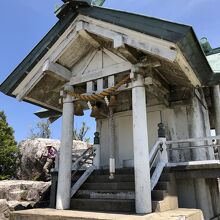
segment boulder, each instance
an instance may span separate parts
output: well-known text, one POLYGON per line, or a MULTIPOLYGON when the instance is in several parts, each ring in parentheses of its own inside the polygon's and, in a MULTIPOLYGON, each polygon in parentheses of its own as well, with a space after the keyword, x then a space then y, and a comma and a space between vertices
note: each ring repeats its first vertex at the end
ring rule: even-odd
POLYGON ((14 180, 6 180, 4 181, 0 181, 0 199, 5 199, 8 201, 27 201, 38 202, 43 199, 43 198, 45 194, 49 189, 51 184, 50 182, 30 181, 14 180))
POLYGON ((32 181, 14 180, 6 180, 4 181, 0 181, 0 219, 3 220, 7 219, 9 216, 10 211, 14 211, 28 209, 38 207, 44 207, 45 204, 49 204, 44 200, 48 200, 47 196, 47 192, 49 192, 50 187, 51 183, 49 182, 32 181))
POLYGON ((1 220, 5 220, 9 218, 10 211, 9 206, 6 199, 0 199, 0 218, 1 220))
MULTIPOLYGON (((18 165, 18 169, 17 176, 19 179, 26 180, 45 180, 43 171, 43 167, 45 163, 45 159, 43 156, 46 151, 46 144, 50 144, 54 147, 59 151, 60 146, 60 142, 59 140, 47 139, 38 138, 36 139, 30 139, 20 142, 18 147, 20 152, 19 154, 18 165)), ((73 155, 75 151, 76 152, 83 151, 89 147, 90 145, 84 142, 80 141, 73 141, 73 155)))
POLYGON ((23 210, 30 209, 34 208, 35 202, 19 201, 13 200, 15 201, 7 201, 9 208, 10 212, 23 210))

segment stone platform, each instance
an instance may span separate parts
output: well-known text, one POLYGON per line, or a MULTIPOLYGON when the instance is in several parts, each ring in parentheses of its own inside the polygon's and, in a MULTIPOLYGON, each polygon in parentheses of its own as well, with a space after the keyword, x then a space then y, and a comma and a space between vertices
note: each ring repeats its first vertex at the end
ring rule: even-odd
POLYGON ((29 210, 13 212, 10 216, 10 220, 66 220, 204 220, 203 215, 201 211, 196 209, 177 209, 160 213, 154 213, 147 215, 133 215, 119 214, 101 213, 93 212, 71 211, 63 211, 51 209, 31 209, 33 210, 29 210))

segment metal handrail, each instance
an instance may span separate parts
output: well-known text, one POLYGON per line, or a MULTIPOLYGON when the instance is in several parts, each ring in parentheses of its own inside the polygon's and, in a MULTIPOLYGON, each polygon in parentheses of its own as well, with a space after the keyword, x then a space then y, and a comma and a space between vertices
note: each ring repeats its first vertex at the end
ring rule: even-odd
POLYGON ((150 152, 149 157, 150 165, 151 167, 154 162, 159 152, 160 148, 160 144, 162 144, 162 141, 161 140, 157 140, 154 145, 151 151, 150 152))
POLYGON ((79 163, 87 153, 91 150, 93 151, 93 148, 89 147, 91 148, 86 149, 80 157, 76 160, 72 166, 73 167, 79 163))
POLYGON ((212 145, 206 145, 192 146, 178 147, 169 147, 168 146, 167 151, 180 150, 192 149, 205 148, 209 148, 220 147, 220 145, 214 144, 212 145))
POLYGON ((150 162, 150 170, 152 168, 160 151, 160 147, 159 149, 158 147, 154 155, 153 156, 152 160, 150 162))
POLYGON ((157 184, 165 166, 166 166, 167 161, 168 162, 166 158, 165 159, 163 153, 167 153, 168 152, 164 151, 164 146, 166 150, 165 140, 167 139, 159 138, 155 143, 150 153, 149 160, 150 158, 150 169, 152 169, 155 164, 155 169, 151 176, 151 189, 152 191, 157 184))
POLYGON ((185 143, 198 142, 207 141, 220 140, 220 135, 216 136, 206 137, 196 138, 192 138, 179 140, 169 141, 164 142, 168 145, 172 144, 185 143))
MULTIPOLYGON (((89 158, 90 159, 93 155, 93 160, 94 158, 96 149, 90 148, 88 148, 75 162, 73 165, 73 166, 75 169, 73 173, 72 174, 72 178, 80 169, 83 165, 85 165, 89 158), (90 153, 87 155, 88 151, 90 153)), ((87 169, 85 171, 71 188, 71 197, 78 191, 81 186, 91 174, 95 169, 95 167, 92 162, 91 166, 87 167, 87 169)))
POLYGON ((72 169, 76 167, 76 168, 80 166, 80 168, 85 164, 89 157, 90 158, 92 156, 94 156, 94 152, 95 152, 93 148, 91 147, 87 149, 86 149, 80 157, 76 160, 72 166, 72 169), (85 160, 82 162, 82 161, 84 158, 85 160), (89 155, 86 154, 89 152, 89 155), (86 155, 86 159, 85 157, 86 155))

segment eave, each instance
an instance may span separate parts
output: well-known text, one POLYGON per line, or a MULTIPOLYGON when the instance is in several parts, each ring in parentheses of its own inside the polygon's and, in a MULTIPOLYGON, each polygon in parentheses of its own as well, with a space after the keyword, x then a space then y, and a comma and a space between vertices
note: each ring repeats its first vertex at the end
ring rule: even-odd
POLYGON ((38 62, 47 52, 54 44, 65 31, 66 30, 77 15, 77 13, 73 13, 71 12, 64 18, 66 19, 59 20, 53 27, 45 36, 33 49, 25 58, 15 69, 5 80, 0 86, 0 91, 7 95, 12 96, 13 91, 28 74, 34 67, 38 62))
POLYGON ((0 87, 0 91, 8 95, 13 96, 12 93, 21 82, 55 43, 79 14, 103 21, 142 33, 174 43, 179 47, 185 58, 190 65, 200 81, 202 86, 206 86, 209 85, 209 80, 213 78, 213 73, 203 52, 192 28, 188 26, 165 21, 158 19, 135 14, 96 7, 80 7, 77 11, 74 9, 67 10, 68 13, 61 19, 56 24, 40 42, 2 84, 0 87))

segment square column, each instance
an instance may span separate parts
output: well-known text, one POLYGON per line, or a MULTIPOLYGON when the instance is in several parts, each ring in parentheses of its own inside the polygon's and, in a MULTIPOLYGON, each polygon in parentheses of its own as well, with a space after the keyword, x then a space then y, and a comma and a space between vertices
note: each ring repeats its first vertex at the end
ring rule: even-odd
MULTIPOLYGON (((198 138, 206 136, 205 128, 202 109, 203 107, 196 96, 192 96, 190 105, 187 106, 188 118, 189 122, 189 132, 190 138, 198 138)), ((203 212, 205 219, 210 219, 214 214, 213 215, 212 203, 210 198, 210 193, 206 180, 203 178, 198 178, 194 180, 195 193, 197 208, 201 209, 203 212)), ((192 157, 194 161, 198 161, 207 160, 207 154, 206 149, 200 148, 199 147, 200 146, 204 145, 204 141, 193 142, 193 146, 198 146, 198 148, 199 149, 193 149, 192 156, 192 157)))
MULTIPOLYGON (((58 176, 57 198, 56 201, 56 209, 62 210, 71 208, 70 207, 71 191, 71 180, 72 160, 72 156, 73 134, 73 119, 74 109, 73 98, 66 92, 64 92, 63 97, 63 107, 62 128, 61 144, 60 151, 59 167, 58 176)), ((72 87, 68 88, 71 89, 72 87)))
MULTIPOLYGON (((220 89, 219 85, 215 85, 213 88, 213 96, 214 104, 215 120, 215 127, 216 135, 220 135, 220 89)), ((220 159, 220 147, 218 147, 218 153, 220 159)), ((218 139, 218 144, 220 144, 220 142, 218 139)))
POLYGON ((138 74, 136 78, 132 82, 132 96, 133 118, 133 134, 134 156, 135 183, 136 210, 136 213, 141 214, 151 213, 152 211, 151 189, 150 172, 149 156, 148 135, 147 120, 146 97, 146 93, 144 83, 144 77, 138 74))

